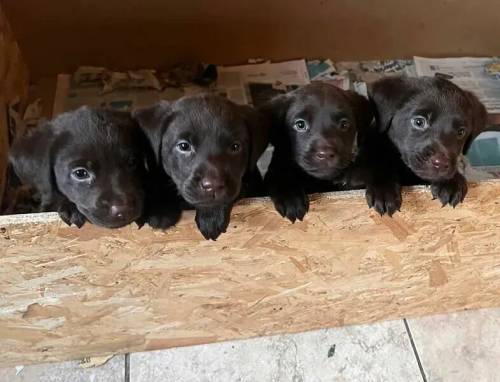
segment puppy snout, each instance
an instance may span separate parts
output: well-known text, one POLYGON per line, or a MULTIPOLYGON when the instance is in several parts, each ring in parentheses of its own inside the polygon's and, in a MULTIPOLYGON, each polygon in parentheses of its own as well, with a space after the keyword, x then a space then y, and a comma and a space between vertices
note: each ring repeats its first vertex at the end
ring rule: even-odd
POLYGON ((111 217, 116 218, 123 218, 129 215, 131 210, 131 209, 128 205, 112 204, 109 208, 109 213, 111 217))
POLYGON ((200 184, 201 189, 205 192, 210 193, 215 193, 219 192, 224 189, 225 185, 223 180, 221 178, 212 176, 206 176, 201 179, 200 184))
POLYGON ((336 155, 335 151, 331 148, 323 148, 316 151, 315 155, 316 159, 321 160, 329 159, 333 159, 336 155))
POLYGON ((445 155, 441 153, 439 153, 432 155, 429 159, 433 167, 437 169, 437 170, 441 170, 445 171, 449 169, 451 164, 449 158, 445 155))

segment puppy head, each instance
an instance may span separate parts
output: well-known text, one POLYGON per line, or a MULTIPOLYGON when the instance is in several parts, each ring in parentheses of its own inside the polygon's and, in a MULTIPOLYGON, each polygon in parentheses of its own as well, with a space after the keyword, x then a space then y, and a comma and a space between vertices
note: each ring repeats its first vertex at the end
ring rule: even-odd
POLYGON ((142 178, 144 170, 144 161, 140 142, 144 140, 142 133, 133 119, 125 113, 107 110, 97 110, 84 107, 75 111, 62 114, 50 122, 33 130, 14 144, 10 155, 15 171, 23 181, 36 187, 46 204, 52 204, 51 208, 57 208, 57 201, 63 196, 76 205, 77 209, 92 223, 110 228, 114 228, 126 225, 137 219, 142 213, 143 199, 142 178))
POLYGON ((318 82, 305 86, 294 92, 275 98, 262 107, 262 111, 271 117, 273 128, 273 143, 278 147, 282 145, 288 145, 291 151, 291 155, 296 164, 309 174, 317 178, 326 179, 331 179, 336 177, 352 163, 356 156, 358 134, 362 134, 368 127, 374 116, 369 102, 363 97, 351 91, 344 91, 331 85, 318 82))
POLYGON ((410 78, 396 77, 384 79, 374 83, 371 92, 371 97, 377 108, 377 121, 379 129, 386 131, 391 140, 399 151, 404 162, 415 174, 428 181, 435 181, 448 179, 454 176, 457 170, 457 160, 461 154, 466 152, 475 137, 485 130, 486 118, 486 109, 472 93, 462 90, 451 82, 441 78, 410 78))
POLYGON ((172 178, 183 198, 193 206, 208 207, 233 202, 239 196, 243 176, 248 168, 255 166, 257 160, 267 145, 267 137, 268 131, 265 120, 254 110, 249 107, 237 105, 221 97, 213 95, 200 95, 183 98, 173 103, 163 101, 153 107, 137 111, 134 115, 149 138, 158 159, 162 164, 166 173, 172 178))

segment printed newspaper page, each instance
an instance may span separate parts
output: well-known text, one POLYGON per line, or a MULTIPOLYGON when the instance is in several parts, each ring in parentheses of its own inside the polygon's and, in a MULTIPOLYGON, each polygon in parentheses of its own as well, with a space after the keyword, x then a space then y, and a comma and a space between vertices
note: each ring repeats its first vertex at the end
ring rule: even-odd
POLYGON ((416 71, 418 76, 441 76, 450 80, 459 86, 474 93, 482 101, 489 113, 500 113, 500 59, 491 57, 487 58, 451 58, 435 59, 419 57, 414 57, 416 71))

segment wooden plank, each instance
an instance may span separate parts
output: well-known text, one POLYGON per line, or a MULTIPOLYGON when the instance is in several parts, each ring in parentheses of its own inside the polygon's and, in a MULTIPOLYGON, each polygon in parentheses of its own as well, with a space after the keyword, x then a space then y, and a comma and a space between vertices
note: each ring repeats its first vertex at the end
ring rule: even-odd
POLYGON ((315 198, 306 221, 291 225, 275 213, 269 201, 264 199, 243 201, 235 209, 228 233, 215 242, 204 241, 194 226, 192 213, 186 213, 178 227, 165 233, 131 227, 118 230, 107 230, 88 225, 82 229, 70 228, 59 222, 55 214, 0 218, 0 362, 2 366, 71 359, 113 353, 156 349, 299 331, 461 310, 500 306, 500 182, 491 181, 471 186, 465 203, 457 208, 443 208, 422 188, 407 192, 402 212, 392 218, 382 218, 367 209, 362 192, 334 193, 315 198))
POLYGON ((252 57, 281 60, 305 57, 313 58, 324 57, 339 61, 412 57, 416 55, 436 57, 457 56, 489 56, 500 55, 498 14, 500 14, 500 2, 496 0, 481 0, 480 5, 474 0, 448 1, 423 0, 419 1, 385 0, 371 1, 336 0, 323 1, 285 0, 253 0, 249 1, 205 0, 105 0, 50 0, 40 7, 40 0, 2 0, 34 78, 72 72, 80 65, 96 65, 122 69, 155 67, 193 61, 221 64, 243 63, 252 57))

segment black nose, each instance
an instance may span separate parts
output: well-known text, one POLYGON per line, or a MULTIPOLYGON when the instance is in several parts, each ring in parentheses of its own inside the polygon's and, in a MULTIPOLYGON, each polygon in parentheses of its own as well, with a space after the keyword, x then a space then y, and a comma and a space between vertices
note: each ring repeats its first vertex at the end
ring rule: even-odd
POLYGON ((445 170, 449 169, 450 165, 450 161, 448 157, 441 153, 437 153, 439 154, 435 154, 430 157, 430 161, 433 167, 439 170, 445 170))
POLYGON ((330 159, 334 158, 336 154, 333 149, 329 148, 323 148, 316 151, 315 155, 317 159, 321 160, 330 159))
POLYGON ((224 183, 220 178, 212 177, 205 177, 200 181, 200 185, 203 191, 207 192, 211 192, 218 191, 224 188, 224 183))
POLYGON ((118 205, 114 204, 109 207, 109 211, 110 215, 111 216, 115 218, 122 218, 128 215, 129 211, 130 211, 130 207, 126 205, 118 205))

